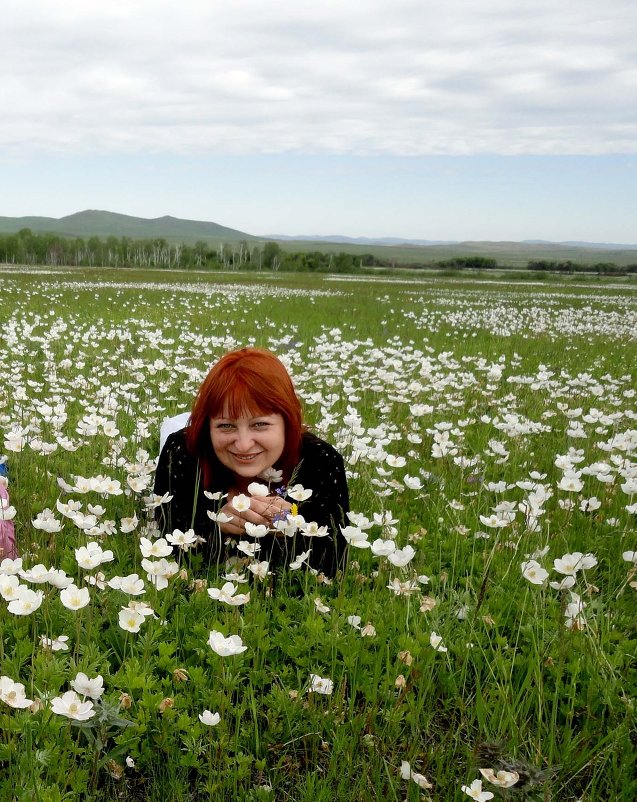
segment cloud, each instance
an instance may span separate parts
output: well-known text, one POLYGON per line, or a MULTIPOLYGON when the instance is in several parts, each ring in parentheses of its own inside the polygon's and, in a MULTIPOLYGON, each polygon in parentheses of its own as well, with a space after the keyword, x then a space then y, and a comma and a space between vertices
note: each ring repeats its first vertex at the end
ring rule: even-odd
POLYGON ((319 4, 301 4, 296 0, 223 2, 206 0, 110 0, 108 4, 91 0, 12 0, 3 12, 4 42, 0 60, 0 148, 15 153, 56 150, 62 152, 234 153, 451 154, 587 154, 628 153, 637 151, 637 50, 634 39, 637 8, 631 0, 584 0, 556 3, 550 0, 452 0, 442 5, 413 0, 328 0, 319 4))

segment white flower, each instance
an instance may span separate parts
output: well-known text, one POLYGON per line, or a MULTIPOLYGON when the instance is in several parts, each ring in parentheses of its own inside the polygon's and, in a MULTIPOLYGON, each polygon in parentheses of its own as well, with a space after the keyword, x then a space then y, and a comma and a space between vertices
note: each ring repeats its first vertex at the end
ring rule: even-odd
POLYGON ((482 781, 476 778, 471 784, 471 786, 462 786, 461 790, 472 799, 478 802, 487 802, 495 796, 492 792, 482 791, 482 781))
POLYGON ((4 575, 0 574, 0 595, 5 601, 9 602, 19 597, 19 587, 27 587, 20 584, 19 578, 15 575, 4 575))
POLYGON ((505 516, 499 515, 496 513, 494 513, 489 516, 480 515, 479 518, 482 524, 490 528, 501 528, 505 527, 510 524, 510 520, 505 516))
POLYGON ((132 517, 122 518, 120 522, 120 529, 121 533, 129 533, 133 531, 138 527, 139 521, 135 513, 132 517))
POLYGON ((246 521, 244 526, 246 534, 250 536, 258 539, 263 537, 268 534, 269 530, 267 526, 262 524, 255 524, 251 522, 246 521))
POLYGON ((446 652, 449 650, 444 645, 442 641, 442 637, 435 632, 430 633, 430 644, 436 651, 441 652, 446 652))
POLYGON ((145 618, 141 613, 128 607, 125 607, 120 610, 118 618, 119 626, 123 629, 129 632, 136 633, 140 631, 141 624, 144 622, 145 618))
POLYGON ((633 564, 637 565, 637 551, 625 551, 622 555, 623 560, 628 562, 632 562, 633 564))
POLYGON ((310 498, 313 492, 311 489, 305 489, 301 484, 297 484, 287 489, 286 495, 291 498, 295 501, 300 503, 310 498))
POLYGON ((74 680, 71 681, 71 687, 79 694, 85 697, 89 697, 94 700, 99 699, 104 690, 103 682, 103 678, 100 674, 91 679, 84 672, 78 672, 74 680))
POLYGON ((314 692, 325 695, 332 695, 334 684, 332 680, 327 678, 323 678, 316 674, 310 674, 311 684, 307 692, 314 692))
POLYGON ((396 549, 387 555, 387 560, 396 567, 405 567, 413 558, 416 552, 410 544, 401 549, 396 549))
POLYGON ((7 676, 0 676, 0 700, 11 707, 18 709, 23 709, 29 707, 33 704, 33 700, 26 698, 25 685, 15 682, 7 676))
POLYGON ((325 605, 319 597, 314 598, 314 606, 317 611, 322 613, 326 613, 330 612, 329 606, 325 605))
POLYGON ((10 601, 7 608, 10 613, 21 616, 30 614, 34 612, 41 606, 44 595, 42 591, 34 591, 25 586, 19 586, 17 590, 16 597, 10 601))
POLYGON ((358 548, 369 548, 371 544, 369 542, 367 533, 362 531, 358 526, 349 526, 341 527, 341 532, 346 541, 351 545, 358 548))
POLYGON ((403 481, 406 487, 413 490, 418 490, 422 489, 422 482, 419 477, 415 477, 408 475, 403 476, 403 481))
POLYGON ((166 534, 166 541, 174 546, 177 546, 184 551, 188 551, 192 546, 196 544, 198 539, 193 529, 192 528, 184 532, 176 528, 172 533, 166 534))
POLYGON ((305 537, 318 537, 316 538, 324 537, 328 535, 328 528, 326 525, 322 526, 318 526, 316 522, 311 521, 303 524, 300 528, 300 530, 305 537))
POLYGON ((0 575, 12 575, 20 573, 22 570, 22 558, 10 559, 12 558, 4 558, 0 564, 0 575))
POLYGON ((49 582, 51 576, 50 569, 48 569, 42 564, 38 564, 27 570, 21 570, 19 573, 22 578, 30 582, 37 584, 41 584, 49 582))
POLYGON ((235 516, 229 516, 225 513, 221 512, 217 513, 208 510, 207 515, 210 519, 219 524, 227 523, 233 520, 235 516))
POLYGON ((204 496, 209 499, 213 501, 218 501, 227 495, 222 493, 221 491, 213 492, 208 491, 204 491, 204 496))
POLYGON ((552 589, 557 590, 563 590, 572 588, 575 584, 575 579, 574 575, 566 575, 563 579, 558 582, 554 581, 550 582, 549 585, 552 589))
POLYGON ((148 558, 153 557, 162 558, 170 556, 173 550, 171 546, 164 537, 152 541, 144 537, 141 537, 139 542, 141 551, 144 558, 148 558))
POLYGON ((146 571, 148 580, 155 586, 157 590, 164 590, 168 585, 168 580, 179 571, 179 565, 174 561, 168 562, 164 557, 159 560, 153 561, 146 559, 142 559, 141 564, 142 568, 146 571))
POLYGON ((32 521, 33 527, 42 531, 49 533, 56 533, 61 531, 62 527, 62 522, 55 518, 53 512, 48 508, 46 508, 35 517, 37 518, 32 521))
POLYGON ((427 780, 425 776, 412 770, 408 761, 402 761, 401 764, 400 772, 402 779, 408 780, 411 779, 420 787, 426 790, 430 789, 434 786, 427 780))
POLYGON ((69 637, 65 635, 58 636, 57 638, 51 639, 44 635, 40 635, 40 641, 43 648, 48 649, 54 652, 59 651, 68 651, 68 646, 67 644, 69 637))
POLYGON ((361 617, 357 615, 350 615, 347 619, 348 624, 350 624, 354 629, 360 630, 361 628, 360 623, 361 625, 361 617))
POLYGON ((419 590, 419 586, 417 582, 409 580, 402 582, 397 578, 393 578, 387 588, 394 592, 394 594, 398 596, 403 595, 410 595, 419 590))
POLYGON ((0 496, 0 521, 9 521, 16 517, 17 511, 15 507, 9 504, 7 500, 0 496))
POLYGON ((238 606, 247 603, 250 598, 250 594, 236 594, 237 586, 229 581, 223 584, 222 589, 214 588, 209 588, 207 591, 208 595, 214 600, 220 601, 232 606, 238 606))
POLYGON ((270 492, 268 486, 261 483, 255 482, 249 484, 247 489, 249 494, 254 497, 267 497, 270 492))
POLYGON ((240 574, 235 571, 222 575, 222 578, 227 581, 233 582, 239 584, 244 584, 249 582, 249 580, 244 574, 240 574))
POLYGON ((276 484, 282 482, 283 474, 282 470, 278 470, 270 467, 258 474, 258 478, 262 479, 267 482, 276 484))
POLYGON ((390 539, 385 540, 381 538, 377 538, 371 545, 371 552, 376 556, 387 556, 397 549, 395 542, 390 539))
POLYGON ((579 570, 591 568, 597 564, 597 560, 594 555, 589 553, 585 555, 580 552, 566 553, 560 558, 554 559, 554 568, 558 573, 565 574, 575 575, 579 570))
POLYGON ((60 697, 56 697, 51 700, 51 708, 54 713, 79 721, 85 721, 94 716, 96 711, 94 710, 93 703, 88 701, 83 702, 75 691, 68 691, 60 697))
POLYGON ((166 493, 161 496, 154 494, 152 494, 144 499, 145 504, 148 509, 155 509, 163 504, 167 504, 171 501, 173 497, 171 494, 166 493))
POLYGON ((213 713, 209 710, 204 710, 203 713, 199 714, 199 719, 204 725, 213 727, 219 724, 221 716, 218 712, 213 713))
POLYGON ((138 595, 142 595, 145 591, 144 581, 135 573, 124 577, 116 576, 109 580, 107 584, 113 589, 119 590, 129 595, 137 596, 138 595))
POLYGON ((105 562, 111 562, 114 558, 114 553, 110 550, 103 551, 99 543, 93 541, 82 547, 75 550, 76 561, 80 567, 86 570, 92 570, 105 562))
POLYGON ((63 589, 73 583, 73 579, 67 575, 63 569, 57 569, 51 568, 49 572, 49 584, 58 589, 63 589))
POLYGON ((582 490, 583 484, 580 478, 580 472, 576 472, 572 470, 566 470, 557 486, 557 487, 568 492, 578 492, 582 490))
POLYGON ((81 609, 89 604, 90 600, 89 590, 86 588, 79 588, 73 584, 71 584, 60 592, 60 599, 63 605, 68 609, 75 611, 81 609))
POLYGON ((291 570, 296 570, 300 568, 302 564, 306 562, 312 550, 310 549, 296 556, 294 560, 288 565, 291 570))
POLYGON ((244 494, 237 494, 231 501, 231 506, 238 512, 244 512, 250 509, 251 502, 250 497, 244 494))
POLYGON ((241 540, 237 545, 237 549, 243 553, 250 557, 254 557, 257 552, 261 550, 260 544, 256 543, 250 543, 249 541, 241 540))
POLYGON ((545 582, 549 575, 547 571, 535 560, 528 560, 521 564, 522 575, 532 584, 541 585, 545 582))
POLYGON ((255 576, 260 580, 264 580, 268 576, 269 570, 269 561, 262 561, 260 562, 254 562, 248 565, 248 570, 255 576))
POLYGON ((238 635, 231 635, 225 638, 222 633, 217 631, 211 631, 209 635, 208 644, 215 653, 223 657, 239 654, 247 650, 247 646, 243 645, 242 638, 238 635))
POLYGON ((506 788, 513 786, 519 779, 519 774, 514 771, 499 770, 497 773, 491 768, 487 769, 480 768, 479 771, 486 780, 499 787, 506 788))
POLYGON ((367 623, 361 630, 361 637, 374 637, 376 634, 376 629, 371 623, 367 623))

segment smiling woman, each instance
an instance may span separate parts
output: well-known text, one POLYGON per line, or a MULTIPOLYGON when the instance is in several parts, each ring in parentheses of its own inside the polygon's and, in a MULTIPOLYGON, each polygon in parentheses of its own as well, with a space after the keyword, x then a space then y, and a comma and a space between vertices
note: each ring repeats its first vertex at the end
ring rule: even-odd
POLYGON ((198 391, 187 426, 169 435, 159 457, 155 482, 155 495, 171 497, 157 509, 157 519, 164 534, 191 529, 205 541, 204 552, 212 563, 237 555, 238 550, 274 567, 295 560, 295 555, 308 552, 304 558, 311 567, 332 576, 342 562, 347 544, 339 529, 350 506, 343 460, 335 449, 303 428, 300 402, 284 365, 273 353, 255 348, 246 348, 226 354, 213 366, 198 391), (298 500, 302 499, 300 511, 295 507, 298 500))

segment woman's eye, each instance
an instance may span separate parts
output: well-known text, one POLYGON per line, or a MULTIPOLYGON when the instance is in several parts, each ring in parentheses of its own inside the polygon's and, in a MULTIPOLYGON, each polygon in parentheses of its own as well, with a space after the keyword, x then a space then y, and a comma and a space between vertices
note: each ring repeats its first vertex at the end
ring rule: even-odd
POLYGON ((257 422, 254 424, 254 428, 261 429, 267 428, 269 425, 269 423, 264 421, 262 422, 257 422))
POLYGON ((217 425, 217 429, 223 431, 229 431, 233 428, 232 424, 226 423, 221 423, 217 425))

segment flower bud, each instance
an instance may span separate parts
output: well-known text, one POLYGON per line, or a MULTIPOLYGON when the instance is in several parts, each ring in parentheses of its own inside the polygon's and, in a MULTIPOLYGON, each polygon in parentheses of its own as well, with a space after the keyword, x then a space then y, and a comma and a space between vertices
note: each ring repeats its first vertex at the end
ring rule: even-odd
POLYGON ((397 689, 401 690, 405 688, 407 683, 407 682, 403 674, 400 674, 396 679, 394 684, 397 689))
POLYGON ((160 713, 163 714, 166 710, 171 709, 174 705, 174 699, 170 697, 165 697, 160 703, 158 707, 160 713))
POLYGON ((128 693, 122 692, 119 698, 119 702, 122 709, 130 709, 132 702, 132 698, 128 693))

